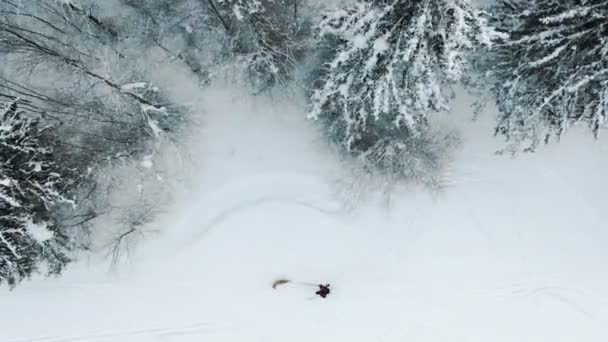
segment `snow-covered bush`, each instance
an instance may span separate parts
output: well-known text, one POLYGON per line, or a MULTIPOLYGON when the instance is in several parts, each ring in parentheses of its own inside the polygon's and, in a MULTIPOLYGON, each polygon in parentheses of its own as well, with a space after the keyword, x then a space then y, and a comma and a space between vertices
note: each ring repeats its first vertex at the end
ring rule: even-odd
POLYGON ((0 103, 0 284, 7 283, 12 286, 36 272, 43 264, 49 274, 58 274, 70 260, 71 242, 65 228, 57 224, 51 211, 61 204, 75 205, 68 193, 73 177, 68 170, 59 165, 53 154, 53 150, 56 140, 41 127, 38 120, 30 117, 18 108, 16 102, 0 103))
POLYGON ((327 14, 319 25, 319 35, 327 56, 326 61, 313 83, 309 117, 323 122, 331 139, 349 152, 359 157, 368 165, 411 179, 434 172, 439 157, 447 146, 433 146, 439 141, 444 145, 447 139, 431 137, 428 118, 431 113, 448 109, 452 95, 452 85, 460 81, 469 71, 468 56, 482 46, 489 46, 496 33, 487 26, 483 13, 473 8, 468 0, 423 0, 419 1, 399 0, 395 1, 358 1, 353 5, 327 14))
POLYGON ((514 151, 523 146, 526 150, 533 150, 542 142, 548 142, 553 136, 558 138, 571 126, 579 123, 588 125, 596 137, 606 122, 608 111, 608 2, 601 0, 566 0, 562 1, 544 0, 499 0, 491 8, 495 18, 494 23, 499 30, 508 34, 507 38, 501 39, 481 65, 492 83, 499 111, 496 133, 504 136, 513 143, 511 147, 514 151))
POLYGON ((109 257, 112 266, 117 266, 121 263, 127 261, 132 254, 145 240, 153 237, 157 232, 170 229, 171 227, 161 223, 163 213, 171 210, 177 195, 186 191, 183 183, 190 170, 190 161, 186 155, 188 149, 178 142, 150 143, 143 154, 137 158, 126 157, 116 160, 95 174, 95 188, 91 194, 91 204, 95 212, 104 213, 94 219, 95 230, 91 232, 91 251, 98 254, 109 257))

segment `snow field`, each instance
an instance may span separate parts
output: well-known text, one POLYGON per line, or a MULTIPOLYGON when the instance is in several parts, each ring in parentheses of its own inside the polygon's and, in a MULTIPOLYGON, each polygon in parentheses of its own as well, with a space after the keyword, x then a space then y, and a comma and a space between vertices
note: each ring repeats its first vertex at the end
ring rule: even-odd
POLYGON ((361 201, 353 211, 346 211, 336 193, 346 172, 324 146, 295 103, 280 103, 249 97, 232 90, 214 90, 204 95, 200 136, 193 143, 198 170, 193 195, 157 223, 163 232, 145 243, 127 264, 110 273, 95 260, 74 265, 62 278, 27 282, 12 292, 0 291, 0 342, 94 342, 295 341, 540 342, 600 342, 608 339, 608 280, 606 273, 608 233, 603 213, 606 203, 608 162, 606 141, 591 144, 574 131, 560 143, 535 154, 513 158, 491 154, 500 144, 491 137, 491 113, 477 123, 458 123, 468 119, 466 103, 459 104, 449 118, 463 130, 464 144, 448 174, 448 187, 438 195, 419 190, 396 191, 388 208, 377 200, 361 201), (315 296, 313 287, 291 283, 273 291, 270 283, 281 276, 295 281, 331 284, 333 291, 325 300, 315 296))

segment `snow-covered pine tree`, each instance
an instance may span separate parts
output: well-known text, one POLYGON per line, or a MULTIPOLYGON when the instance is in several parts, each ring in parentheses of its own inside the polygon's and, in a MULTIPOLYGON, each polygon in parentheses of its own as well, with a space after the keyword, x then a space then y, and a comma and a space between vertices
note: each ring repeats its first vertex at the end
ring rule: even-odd
POLYGON ((51 209, 61 203, 74 204, 64 193, 72 178, 68 172, 55 163, 52 152, 53 140, 44 130, 38 127, 38 120, 30 118, 19 109, 16 102, 5 104, 0 103, 0 284, 7 283, 12 286, 38 270, 43 263, 49 274, 58 274, 69 261, 70 241, 67 235, 54 221, 51 209))
POLYGON ((491 9, 495 16, 495 26, 501 31, 509 34, 508 38, 502 40, 495 45, 492 53, 482 66, 491 78, 499 110, 496 134, 502 134, 509 140, 514 151, 523 146, 526 150, 534 150, 542 141, 547 142, 553 137, 559 138, 568 127, 580 123, 588 125, 596 136, 606 121, 608 113, 608 2, 603 0, 498 0, 491 9))
POLYGON ((330 138, 349 152, 359 157, 369 166, 378 167, 403 178, 420 178, 437 168, 446 146, 429 132, 428 117, 430 113, 447 109, 453 94, 451 86, 460 80, 469 70, 467 56, 481 46, 490 44, 496 33, 488 27, 484 14, 472 6, 469 0, 385 0, 381 1, 359 0, 354 5, 327 14, 319 25, 319 34, 329 57, 314 82, 309 117, 324 122, 330 138))

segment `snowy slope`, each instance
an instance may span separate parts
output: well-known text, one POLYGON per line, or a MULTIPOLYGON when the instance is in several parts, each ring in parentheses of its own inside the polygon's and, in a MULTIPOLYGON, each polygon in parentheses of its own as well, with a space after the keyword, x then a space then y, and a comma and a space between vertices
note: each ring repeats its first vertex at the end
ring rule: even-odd
MULTIPOLYGON (((362 201, 354 211, 346 212, 335 192, 344 173, 298 110, 299 102, 278 104, 259 98, 253 99, 233 91, 215 91, 205 94, 202 131, 196 147, 200 168, 195 197, 162 221, 163 233, 138 251, 129 264, 111 273, 96 261, 75 265, 60 279, 34 280, 12 291, 0 290, 0 342, 91 342, 294 341, 538 342, 607 341, 608 333, 608 277, 606 273, 608 234, 604 218, 608 188, 608 143, 591 141, 574 133, 537 154, 512 159, 491 154, 500 145, 491 136, 491 116, 477 123, 460 123, 465 141, 448 176, 449 186, 442 194, 431 194, 419 190, 397 193, 388 209, 376 201, 362 201), (335 290, 326 300, 315 298, 311 287, 290 284, 274 291, 270 285, 279 276, 306 282, 330 282, 335 290)), ((456 108, 449 119, 456 123, 468 120, 465 102, 456 108)))

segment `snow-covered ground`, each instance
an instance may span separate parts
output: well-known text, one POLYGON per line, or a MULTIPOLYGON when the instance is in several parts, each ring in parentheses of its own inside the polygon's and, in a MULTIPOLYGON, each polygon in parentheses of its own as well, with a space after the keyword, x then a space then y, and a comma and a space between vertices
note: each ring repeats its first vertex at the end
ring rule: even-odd
POLYGON ((479 122, 469 124, 466 103, 456 107, 449 120, 463 129, 464 144, 448 174, 445 192, 433 194, 419 190, 395 192, 388 208, 382 201, 366 200, 349 204, 355 208, 345 212, 343 199, 359 191, 341 185, 340 179, 349 178, 304 118, 299 102, 277 105, 261 98, 252 99, 237 92, 215 91, 205 94, 202 130, 194 153, 200 166, 192 196, 158 224, 163 232, 149 241, 126 264, 111 272, 95 260, 74 265, 61 278, 29 281, 11 292, 0 288, 0 342, 92 342, 295 341, 511 342, 608 341, 608 225, 604 222, 608 190, 608 141, 594 142, 577 131, 539 153, 511 158, 491 154, 500 144, 492 136, 490 113, 479 122), (275 291, 270 284, 280 276, 303 282, 330 283, 334 290, 325 300, 314 296, 314 288, 289 284, 275 291))

